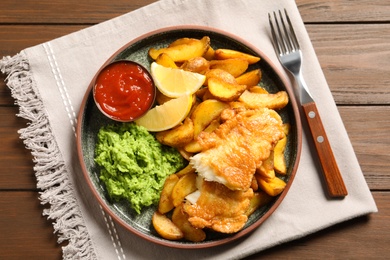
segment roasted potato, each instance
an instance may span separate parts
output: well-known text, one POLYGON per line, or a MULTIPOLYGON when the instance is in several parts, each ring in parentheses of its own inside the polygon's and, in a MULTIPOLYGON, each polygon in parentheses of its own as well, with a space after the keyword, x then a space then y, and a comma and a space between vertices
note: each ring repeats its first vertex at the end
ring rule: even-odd
POLYGON ((274 153, 275 152, 271 151, 270 156, 265 160, 262 163, 256 170, 256 173, 260 174, 262 176, 267 179, 271 179, 275 177, 274 164, 274 153))
POLYGON ((208 80, 211 78, 216 78, 228 83, 233 84, 237 84, 236 78, 233 75, 226 71, 222 69, 211 69, 205 74, 206 78, 205 85, 208 85, 208 80))
POLYGON ((180 178, 190 173, 192 174, 195 173, 195 169, 191 166, 193 165, 188 164, 187 166, 175 174, 180 178))
POLYGON ((168 101, 169 101, 173 98, 163 95, 165 94, 162 94, 157 88, 156 93, 156 100, 159 105, 161 105, 168 101))
POLYGON ((199 104, 196 108, 191 115, 191 118, 194 124, 194 138, 196 138, 200 132, 204 130, 211 122, 220 116, 221 112, 225 109, 229 107, 230 106, 226 103, 213 99, 209 99, 199 104))
POLYGON ((205 59, 209 61, 214 59, 215 50, 210 46, 207 51, 203 56, 205 59))
POLYGON ((254 86, 247 89, 252 93, 265 94, 269 94, 269 92, 265 89, 259 86, 254 86))
POLYGON ((253 64, 259 61, 260 59, 260 58, 255 56, 238 51, 229 49, 216 49, 215 52, 214 57, 217 59, 222 59, 220 60, 227 59, 237 58, 246 60, 249 64, 253 64))
POLYGON ((241 75, 247 70, 249 65, 247 61, 242 59, 228 59, 224 60, 213 60, 209 61, 210 69, 220 69, 224 70, 228 72, 235 77, 237 77, 241 75))
POLYGON ((193 140, 194 136, 194 125, 191 119, 192 118, 186 117, 183 123, 183 124, 177 126, 172 129, 167 130, 156 133, 155 137, 160 143, 173 147, 179 147, 183 146, 193 140))
POLYGON ((182 64, 180 68, 186 71, 188 71, 201 74, 205 74, 209 69, 209 63, 205 58, 201 57, 196 57, 186 61, 182 64))
POLYGON ((162 214, 164 214, 172 210, 174 207, 171 195, 174 187, 179 180, 179 177, 175 174, 170 174, 166 179, 164 183, 164 185, 160 195, 160 198, 158 206, 158 212, 162 214))
POLYGON ((262 74, 260 69, 256 69, 245 73, 236 78, 236 80, 237 84, 244 85, 248 86, 248 88, 255 86, 257 86, 261 80, 262 74))
MULTIPOLYGON (((188 152, 193 153, 201 152, 202 148, 201 146, 195 138, 193 141, 184 146, 184 150, 188 152)), ((219 126, 220 125, 219 120, 214 120, 202 131, 210 133, 217 129, 219 126)))
POLYGON ((183 62, 190 59, 197 57, 203 56, 207 51, 210 46, 210 37, 206 36, 199 40, 197 39, 184 39, 181 43, 171 44, 171 46, 165 48, 157 49, 153 48, 149 49, 149 55, 152 59, 156 60, 158 56, 162 53, 166 53, 175 62, 183 62))
POLYGON ((188 216, 184 211, 182 205, 183 204, 179 204, 174 210, 172 216, 172 221, 183 233, 185 239, 189 241, 196 242, 200 242, 206 239, 206 233, 201 229, 193 227, 189 221, 188 220, 188 216))
POLYGON ((156 59, 156 63, 165 67, 174 68, 178 68, 178 67, 174 61, 169 55, 165 53, 161 53, 156 59))
POLYGON ((227 102, 235 100, 247 89, 246 85, 244 85, 232 84, 217 78, 210 78, 208 81, 208 88, 210 92, 216 99, 227 102))
POLYGON ((190 161, 190 159, 194 154, 190 152, 185 151, 184 148, 185 147, 178 147, 177 149, 182 156, 185 160, 190 161))
POLYGON ((263 94, 251 92, 246 90, 242 94, 239 98, 238 100, 244 103, 246 107, 253 109, 261 108, 264 107, 277 110, 282 108, 286 106, 289 100, 288 97, 287 93, 284 91, 280 91, 274 94, 263 94))
POLYGON ((289 133, 290 126, 289 124, 285 124, 283 125, 285 136, 280 140, 279 140, 274 148, 274 168, 277 173, 284 175, 287 173, 286 161, 285 159, 284 152, 286 147, 287 141, 287 136, 289 133))
POLYGON ((255 174, 256 177, 260 188, 269 195, 272 196, 276 196, 280 194, 284 189, 286 185, 286 183, 281 179, 277 177, 270 179, 265 178, 257 174, 255 174))
POLYGON ((164 238, 170 240, 178 240, 183 238, 184 236, 183 232, 167 217, 164 215, 156 211, 153 215, 152 218, 152 222, 153 226, 159 235, 164 238))
POLYGON ((248 217, 249 216, 259 208, 267 204, 272 200, 272 196, 269 195, 262 191, 258 191, 260 192, 255 192, 250 202, 249 208, 248 208, 245 213, 248 217))
POLYGON ((182 177, 181 177, 174 187, 171 195, 174 207, 175 206, 176 207, 183 202, 184 198, 189 194, 195 191, 196 189, 196 180, 197 174, 194 172, 189 172, 182 177))

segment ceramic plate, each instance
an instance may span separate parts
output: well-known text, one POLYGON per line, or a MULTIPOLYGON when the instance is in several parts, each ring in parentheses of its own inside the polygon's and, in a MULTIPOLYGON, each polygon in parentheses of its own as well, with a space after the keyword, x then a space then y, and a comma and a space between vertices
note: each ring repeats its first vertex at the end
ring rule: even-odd
POLYGON ((237 50, 262 57, 259 63, 250 66, 249 70, 261 68, 263 75, 260 85, 272 93, 282 90, 287 91, 290 97, 290 103, 279 112, 284 121, 291 124, 291 131, 288 137, 287 148, 285 152, 288 168, 288 172, 284 179, 287 183, 285 190, 270 203, 252 214, 244 228, 236 234, 224 234, 208 231, 206 241, 196 243, 185 241, 169 241, 162 238, 155 231, 151 223, 151 217, 156 208, 152 207, 143 210, 140 216, 131 210, 127 202, 114 202, 110 200, 104 186, 99 179, 99 168, 94 161, 94 155, 97 133, 102 126, 115 123, 100 113, 94 102, 91 91, 94 79, 92 79, 81 106, 78 120, 77 137, 79 158, 85 178, 97 200, 108 214, 116 221, 128 230, 147 240, 166 246, 180 248, 200 248, 211 247, 227 243, 248 234, 265 221, 275 210, 288 192, 296 172, 300 154, 301 130, 298 110, 292 91, 287 82, 261 51, 235 36, 212 28, 186 26, 182 27, 167 28, 149 33, 132 41, 113 54, 102 67, 115 60, 128 59, 139 63, 149 69, 152 61, 148 56, 148 51, 151 47, 160 48, 179 38, 188 37, 200 39, 204 36, 210 36, 211 44, 214 49, 225 48, 237 50))

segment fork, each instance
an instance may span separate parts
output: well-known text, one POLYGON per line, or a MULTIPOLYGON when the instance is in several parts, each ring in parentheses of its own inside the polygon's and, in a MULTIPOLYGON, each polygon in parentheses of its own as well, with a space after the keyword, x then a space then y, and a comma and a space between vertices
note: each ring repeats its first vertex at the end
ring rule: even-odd
POLYGON ((273 16, 269 13, 268 15, 274 47, 279 60, 285 69, 289 71, 294 77, 297 83, 299 92, 298 96, 313 139, 321 166, 329 197, 338 198, 345 197, 348 193, 343 180, 329 142, 315 102, 309 92, 301 72, 302 54, 297 37, 293 29, 291 21, 287 13, 286 9, 284 9, 284 17, 280 10, 278 11, 279 15, 273 11, 273 16))

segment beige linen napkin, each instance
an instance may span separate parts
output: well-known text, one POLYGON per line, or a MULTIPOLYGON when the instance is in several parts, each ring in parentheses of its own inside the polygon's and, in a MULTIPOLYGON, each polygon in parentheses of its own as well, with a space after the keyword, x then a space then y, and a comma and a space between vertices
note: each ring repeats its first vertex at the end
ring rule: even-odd
POLYGON ((8 74, 7 83, 20 108, 20 116, 31 120, 31 124, 20 132, 21 137, 34 156, 36 165, 37 185, 42 191, 40 198, 43 203, 49 203, 50 207, 43 213, 55 221, 54 227, 60 240, 69 242, 63 249, 65 259, 238 259, 281 243, 298 238, 351 218, 378 211, 365 181, 354 152, 324 77, 294 0, 267 1, 249 0, 162 0, 148 6, 95 26, 25 50, 15 57, 4 57, 0 63, 1 70, 8 74), (163 27, 187 24, 210 26, 227 31, 244 39, 260 49, 280 68, 270 40, 267 13, 286 7, 304 51, 303 73, 312 94, 317 104, 349 193, 344 200, 327 200, 322 187, 317 160, 312 155, 312 148, 306 137, 307 131, 303 136, 302 154, 298 173, 289 192, 279 207, 267 221, 247 237, 221 247, 199 250, 189 250, 171 249, 148 242, 134 235, 115 223, 100 207, 83 179, 77 156, 75 137, 76 117, 87 86, 97 70, 116 50, 138 36, 163 27))

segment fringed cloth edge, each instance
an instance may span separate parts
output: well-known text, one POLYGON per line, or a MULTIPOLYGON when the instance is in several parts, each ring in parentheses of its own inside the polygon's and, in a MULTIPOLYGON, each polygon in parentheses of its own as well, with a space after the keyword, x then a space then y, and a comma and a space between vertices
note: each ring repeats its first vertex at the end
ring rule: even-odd
POLYGON ((19 130, 20 137, 33 156, 34 169, 37 180, 37 188, 41 190, 38 194, 42 205, 50 204, 49 208, 43 209, 43 215, 53 221, 54 232, 58 234, 58 243, 67 242, 66 246, 62 247, 63 255, 63 259, 97 259, 85 223, 78 205, 65 163, 62 157, 58 146, 52 132, 48 118, 45 112, 43 103, 38 94, 26 54, 22 52, 12 57, 7 56, 0 60, 0 69, 2 73, 7 74, 5 82, 11 91, 12 96, 19 107, 19 112, 17 116, 24 118, 30 121, 27 127, 19 130))

